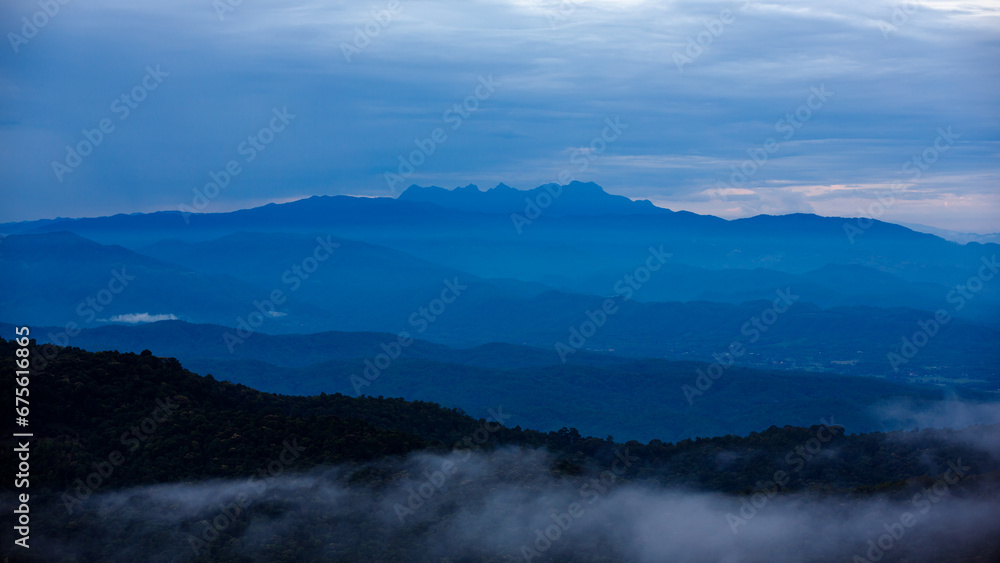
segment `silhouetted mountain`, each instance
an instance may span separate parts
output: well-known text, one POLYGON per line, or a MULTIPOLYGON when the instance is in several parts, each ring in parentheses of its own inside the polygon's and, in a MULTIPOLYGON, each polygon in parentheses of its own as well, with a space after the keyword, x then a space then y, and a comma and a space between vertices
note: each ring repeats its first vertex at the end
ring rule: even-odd
POLYGON ((430 203, 443 207, 469 212, 506 215, 517 214, 529 217, 536 211, 554 217, 570 215, 622 215, 671 213, 655 206, 647 200, 634 201, 622 196, 609 194, 596 184, 573 181, 569 185, 548 184, 529 190, 518 190, 502 184, 482 192, 475 184, 450 190, 434 186, 425 188, 413 184, 399 196, 398 200, 430 203))
MULTIPOLYGON (((878 307, 909 307, 925 310, 933 310, 941 306, 942 296, 946 296, 951 289, 941 284, 909 282, 897 276, 864 266, 831 264, 813 271, 795 274, 762 268, 748 270, 732 268, 716 270, 668 262, 634 294, 634 299, 643 302, 692 301, 708 301, 734 303, 773 298, 775 287, 793 287, 803 302, 810 302, 825 307, 864 305, 878 307)), ((561 289, 578 293, 601 294, 618 282, 622 274, 617 270, 606 271, 568 281, 561 289)), ((987 315, 965 310, 964 314, 980 320, 990 320, 987 315)))
POLYGON ((276 309, 283 313, 292 304, 316 306, 332 313, 329 321, 320 325, 309 325, 308 330, 372 330, 397 331, 411 326, 408 321, 411 314, 441 294, 447 283, 458 283, 467 297, 451 307, 468 306, 468 299, 531 298, 548 289, 544 286, 511 280, 486 280, 459 270, 430 263, 392 249, 330 236, 275 233, 238 233, 210 241, 191 243, 164 241, 140 250, 145 254, 210 274, 229 275, 263 289, 264 296, 275 290, 281 290, 286 303, 278 304, 276 309))
POLYGON ((965 244, 971 242, 975 242, 983 244, 993 243, 994 244, 1000 244, 1000 233, 993 233, 985 234, 961 232, 933 227, 925 225, 912 223, 902 223, 901 225, 918 232, 928 233, 960 244, 965 244))
POLYGON ((699 373, 707 373, 708 363, 645 360, 600 367, 577 364, 536 366, 505 369, 403 358, 393 361, 370 385, 356 386, 357 378, 364 378, 367 363, 360 359, 334 360, 302 368, 282 368, 265 364, 202 361, 189 363, 192 370, 265 391, 288 395, 313 395, 324 393, 360 394, 399 397, 413 401, 430 401, 476 413, 503 404, 522 426, 547 431, 573 425, 584 433, 647 441, 654 438, 672 441, 701 436, 748 433, 770 424, 800 426, 815 423, 817 412, 836 413, 837 420, 860 432, 895 430, 913 427, 913 412, 932 412, 953 401, 995 406, 995 393, 948 389, 937 386, 893 382, 875 378, 733 367, 701 395, 688 402, 683 386, 695 386, 699 373), (893 409, 906 404, 903 417, 893 409))
MULTIPOLYGON (((388 332, 464 348, 499 342, 552 350, 553 362, 557 359, 556 342, 564 345, 609 295, 616 299, 615 310, 595 333, 574 347, 584 351, 610 351, 630 356, 704 360, 724 351, 736 340, 753 341, 753 348, 737 362, 746 365, 836 371, 853 374, 961 379, 989 388, 996 379, 998 329, 955 319, 940 328, 912 360, 894 365, 887 359, 921 328, 936 306, 958 312, 944 286, 914 282, 861 265, 830 265, 811 273, 795 274, 765 270, 717 270, 673 264, 673 258, 645 251, 625 258, 633 264, 663 263, 629 294, 623 277, 614 280, 614 268, 601 267, 604 277, 576 279, 577 288, 595 295, 548 291, 537 284, 508 280, 484 279, 383 247, 322 235, 240 233, 201 243, 162 242, 145 249, 176 265, 115 246, 100 245, 68 233, 10 235, 0 247, 0 264, 12 273, 0 287, 8 297, 0 303, 0 318, 37 325, 88 327, 110 322, 139 322, 167 318, 227 326, 212 339, 232 350, 248 341, 250 333, 305 333, 334 330, 388 332), (772 306, 769 301, 741 301, 745 299, 775 299, 775 288, 796 295, 796 305, 766 330, 748 324, 772 306), (730 303, 659 303, 657 299, 693 299, 701 297, 730 303), (830 305, 857 303, 870 306, 815 307, 808 298, 830 305), (114 272, 129 278, 125 288, 114 272), (891 309, 887 305, 923 307, 891 309)), ((994 292, 985 285, 966 308, 988 318, 994 292)), ((188 359, 214 359, 216 355, 199 355, 188 359)), ((247 358, 271 363, 270 356, 247 358)))
MULTIPOLYGON (((7 236, 0 245, 0 266, 6 274, 0 281, 0 313, 4 319, 16 319, 35 324, 64 326, 71 322, 80 328, 111 321, 119 317, 140 316, 175 318, 202 322, 233 323, 234 314, 245 314, 252 309, 254 300, 262 299, 263 290, 224 274, 207 274, 151 258, 117 246, 102 245, 68 232, 7 236)), ((292 305, 297 322, 312 323, 328 315, 314 306, 292 305)), ((275 324, 280 326, 282 320, 274 319, 275 324)))
MULTIPOLYGON (((0 320, 62 326, 69 322, 88 327, 115 321, 140 321, 169 318, 277 334, 346 331, 407 332, 413 337, 463 349, 497 342, 550 350, 569 339, 606 296, 616 298, 620 310, 578 348, 583 351, 609 351, 630 356, 705 360, 757 330, 760 336, 740 363, 880 376, 966 380, 991 389, 996 378, 1000 285, 987 283, 998 247, 973 243, 961 245, 878 221, 852 239, 845 234, 845 220, 811 215, 763 216, 733 221, 653 208, 653 213, 587 215, 554 213, 555 202, 519 230, 508 214, 468 211, 410 199, 455 200, 462 205, 509 206, 515 197, 540 198, 551 186, 530 193, 502 186, 484 193, 469 187, 457 192, 411 188, 406 199, 322 197, 234 212, 182 215, 171 212, 37 223, 34 234, 10 235, 0 245, 0 264, 11 273, 1 285, 0 320), (888 362, 938 309, 956 317, 901 367, 888 362), (798 295, 797 304, 766 332, 745 325, 766 310, 778 289, 798 295), (124 292, 112 293, 115 270, 136 278, 124 292), (57 229, 73 229, 113 244, 101 245, 57 229), (976 292, 957 298, 957 288, 978 279, 976 292), (115 245, 119 243, 140 246, 140 253, 115 245), (103 299, 99 309, 86 300, 103 299)), ((558 201, 603 202, 592 208, 632 210, 648 206, 607 194, 594 184, 565 185, 558 201)), ((271 364, 272 357, 246 358, 271 364)))
MULTIPOLYGON (((954 286, 976 274, 983 259, 990 260, 1000 246, 972 243, 961 245, 877 220, 861 231, 854 220, 807 215, 763 216, 731 221, 684 212, 672 212, 604 193, 592 183, 563 186, 561 196, 520 223, 505 212, 515 200, 547 193, 545 186, 530 192, 501 187, 484 193, 470 187, 457 191, 411 188, 406 199, 321 197, 227 213, 186 214, 167 212, 17 225, 18 229, 45 231, 68 230, 96 241, 138 249, 162 240, 205 241, 240 232, 319 233, 397 249, 419 259, 484 278, 508 278, 563 287, 578 278, 610 270, 626 272, 641 265, 651 245, 672 254, 671 263, 711 269, 768 269, 797 275, 831 265, 859 265, 892 274, 910 282, 923 282, 954 286), (556 205, 576 193, 585 207, 604 214, 563 214, 556 205), (442 207, 446 201, 453 205, 491 209, 495 198, 503 213, 485 213, 442 207), (412 200, 422 197, 440 204, 412 200)), ((995 308, 1000 301, 997 290, 987 286, 977 299, 995 308)))
MULTIPOLYGON (((834 536, 809 561, 839 561, 864 550, 865 540, 892 528, 906 508, 911 519, 924 504, 931 510, 919 535, 906 538, 893 553, 904 560, 974 562, 994 559, 997 486, 996 425, 961 429, 859 434, 837 414, 805 427, 771 426, 743 437, 731 435, 669 443, 654 438, 648 444, 587 436, 571 425, 548 433, 521 428, 522 411, 496 403, 480 419, 431 403, 334 394, 305 397, 275 395, 193 374, 175 360, 149 354, 91 353, 69 348, 57 350, 50 369, 31 376, 30 552, 14 545, 15 527, 4 527, 2 554, 25 562, 71 560, 134 561, 154 552, 163 561, 268 560, 432 561, 428 553, 447 553, 450 560, 504 561, 542 525, 565 521, 567 538, 550 552, 563 559, 586 562, 631 560, 633 541, 649 541, 648 529, 664 529, 663 518, 699 524, 697 546, 714 538, 763 533, 771 553, 772 517, 782 524, 778 530, 806 528, 788 548, 798 551, 817 542, 816 528, 834 536), (489 539, 498 517, 515 526, 489 539), (595 546, 580 544, 600 533, 595 546), (806 516, 808 525, 791 526, 806 516)), ((10 512, 27 505, 11 478, 0 489, 0 505, 10 512)), ((15 343, 0 338, 0 356, 6 373, 14 372, 15 343)), ((13 442, 3 455, 3 467, 14 475, 19 461, 13 442)), ((660 388, 653 371, 634 374, 653 396, 660 388)), ((770 404, 781 405, 786 382, 775 381, 770 404)), ((14 386, 3 386, 2 400, 14 403, 14 386)), ((572 390, 552 404, 571 403, 572 390)), ((820 383, 816 397, 829 394, 820 383)), ((718 391, 737 394, 745 388, 718 391)))
MULTIPOLYGON (((305 367, 332 360, 350 359, 363 368, 363 360, 385 352, 381 345, 398 341, 398 334, 371 332, 324 332, 308 334, 283 334, 275 335, 258 332, 253 335, 249 345, 229 348, 221 335, 234 329, 218 325, 194 324, 177 320, 128 325, 120 324, 84 329, 70 339, 71 346, 93 351, 108 350, 137 353, 147 349, 159 355, 174 357, 188 365, 203 364, 207 361, 216 361, 216 365, 235 362, 224 369, 226 373, 236 373, 238 362, 259 362, 275 367, 305 367)), ((401 357, 481 367, 506 369, 550 365, 560 361, 551 350, 505 343, 491 343, 470 348, 454 348, 419 339, 415 339, 401 351, 401 357)), ((567 359, 570 363, 600 366, 627 363, 627 358, 581 351, 567 359)), ((63 327, 33 326, 32 330, 40 343, 59 344, 51 336, 59 333, 63 327)), ((0 332, 7 334, 13 333, 14 326, 0 321, 0 332)), ((265 370, 253 370, 263 375, 265 370)))
MULTIPOLYGON (((669 357, 696 358, 703 361, 638 360, 585 352, 568 354, 566 366, 554 350, 501 343, 459 350, 419 340, 400 347, 396 334, 327 332, 307 335, 272 335, 257 333, 231 352, 221 337, 226 328, 169 321, 132 327, 110 326, 87 330, 69 340, 71 345, 93 350, 142 351, 175 355, 193 370, 261 390, 288 395, 331 393, 385 395, 436 402, 475 413, 494 404, 516 405, 523 424, 544 431, 571 424, 589 433, 605 433, 645 440, 654 437, 670 439, 751 431, 767 423, 805 425, 816 412, 835 412, 853 427, 864 431, 903 428, 904 423, 880 412, 891 404, 910 401, 927 407, 952 395, 954 390, 902 383, 911 377, 883 379, 788 371, 797 367, 831 370, 831 360, 849 360, 840 370, 867 375, 891 373, 884 355, 871 348, 886 319, 869 320, 872 328, 846 335, 807 332, 818 311, 814 308, 789 321, 788 328, 748 345, 744 358, 722 355, 734 337, 712 331, 712 304, 699 304, 701 309, 684 309, 670 319, 682 326, 669 334, 659 325, 642 324, 644 330, 664 340, 661 344, 641 340, 630 346, 678 346, 669 357), (685 316, 699 321, 682 325, 685 316), (714 353, 719 364, 709 367, 714 353)), ((989 389, 996 388, 995 351, 966 343, 972 333, 954 333, 923 351, 905 370, 941 380, 990 378, 989 389), (940 366, 962 364, 962 371, 953 372, 940 366)), ((842 331, 858 321, 832 314, 826 321, 842 331)), ((989 401, 992 394, 958 391, 967 400, 989 401)), ((34 327, 40 343, 49 341, 50 328, 34 327)), ((44 361, 35 368, 51 370, 44 361)), ((623 339, 635 334, 616 332, 623 339)))
MULTIPOLYGON (((62 493, 75 476, 88 474, 93 462, 108 458, 109 450, 129 445, 120 436, 159 407, 156 432, 145 432, 148 443, 130 450, 129 464, 115 471, 114 488, 187 479, 250 476, 282 449, 281 441, 299 439, 308 451, 297 470, 344 460, 369 460, 428 447, 463 447, 461 440, 481 427, 484 421, 432 402, 325 394, 310 396, 276 395, 189 372, 176 359, 158 357, 150 353, 89 352, 74 348, 58 348, 48 368, 32 375, 40 455, 75 459, 75 463, 44 463, 36 457, 38 490, 62 493)), ((746 428, 757 424, 734 414, 729 421, 709 421, 720 402, 736 402, 758 377, 765 384, 746 396, 741 409, 746 417, 764 418, 764 411, 805 401, 828 401, 824 408, 848 407, 846 413, 824 417, 827 421, 857 431, 856 416, 875 421, 878 414, 829 396, 828 388, 851 380, 871 392, 866 404, 884 403, 905 386, 858 378, 835 378, 825 384, 805 374, 773 374, 746 369, 728 380, 718 380, 719 402, 707 395, 691 406, 693 419, 685 433, 701 434, 691 429, 706 424, 722 428, 734 420, 746 428)), ((586 405, 571 405, 577 392, 591 384, 604 393, 621 411, 623 421, 632 408, 619 404, 617 396, 625 385, 641 383, 649 388, 643 410, 660 398, 665 404, 664 419, 683 407, 674 399, 675 376, 687 373, 691 365, 639 361, 619 373, 627 379, 609 378, 602 369, 592 368, 561 397, 556 387, 545 388, 528 382, 532 372, 511 372, 512 381, 544 394, 528 404, 539 409, 545 404, 571 412, 586 410, 586 405)), ((507 442, 529 447, 545 445, 579 463, 591 455, 611 453, 618 444, 603 439, 589 441, 573 425, 547 433, 524 429, 526 411, 503 400, 517 388, 498 379, 490 387, 496 390, 506 387, 490 404, 491 410, 505 415, 487 449, 507 442)), ((828 467, 835 475, 814 472, 817 479, 843 488, 924 474, 926 459, 899 458, 898 465, 864 468, 873 462, 870 448, 858 467, 842 458, 828 467)), ((640 465, 668 479, 700 479, 699 474, 727 473, 714 463, 688 465, 693 474, 679 475, 680 468, 662 464, 679 451, 649 450, 640 465)), ((773 425, 766 432, 744 439, 731 434, 707 441, 716 445, 744 443, 734 449, 758 447, 782 431, 773 425)), ((719 488, 733 493, 762 476, 747 468, 748 474, 735 473, 719 488)), ((975 453, 977 441, 990 437, 969 432, 968 455, 983 462, 979 472, 995 465, 986 451, 975 453)), ((924 388, 914 395, 912 406, 938 401, 945 395, 940 389, 924 388)), ((0 338, 4 369, 14 371, 14 342, 0 338)), ((984 394, 970 393, 962 406, 973 407, 984 394)), ((773 450, 777 462, 782 462, 789 444, 773 450)), ((13 403, 13 386, 4 387, 2 395, 13 403)), ((649 448, 669 446, 661 439, 651 439, 649 448)), ((855 435, 851 440, 867 444, 874 438, 855 435)), ((694 442, 686 439, 678 445, 690 452, 694 442)), ((641 443, 629 439, 627 446, 646 450, 641 443)), ((540 375, 563 377, 555 368, 540 375)), ((910 440, 896 440, 896 446, 905 448, 910 440)), ((792 416, 805 419, 814 415, 801 412, 792 416)), ((487 408, 469 412, 488 415, 487 408)), ((32 344, 31 356, 41 352, 32 344)), ((416 379, 405 385, 420 386, 416 379)), ((839 452, 850 459, 855 453, 839 452)))

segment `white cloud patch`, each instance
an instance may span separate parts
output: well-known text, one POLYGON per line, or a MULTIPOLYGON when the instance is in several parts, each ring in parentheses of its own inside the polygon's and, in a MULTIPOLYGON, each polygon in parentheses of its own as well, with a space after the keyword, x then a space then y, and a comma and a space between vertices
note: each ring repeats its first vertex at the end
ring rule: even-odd
POLYGON ((106 320, 110 322, 118 322, 132 324, 149 323, 170 320, 179 320, 176 316, 171 314, 132 313, 134 314, 124 314, 115 316, 106 320))

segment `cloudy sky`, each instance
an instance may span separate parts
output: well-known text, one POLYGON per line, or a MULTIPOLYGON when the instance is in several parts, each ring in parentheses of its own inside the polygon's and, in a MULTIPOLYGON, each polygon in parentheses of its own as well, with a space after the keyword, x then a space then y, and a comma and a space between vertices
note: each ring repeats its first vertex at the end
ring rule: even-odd
POLYGON ((171 209, 193 204, 194 194, 233 161, 239 170, 213 201, 213 212, 320 194, 394 196, 408 184, 491 187, 500 182, 524 189, 555 181, 564 170, 574 179, 599 182, 609 192, 653 200, 657 205, 729 217, 802 211, 853 217, 896 188, 882 218, 970 232, 999 232, 1000 1, 764 1, 520 0, 464 1, 174 0, 162 3, 127 0, 5 0, 0 8, 0 25, 7 42, 0 50, 0 221, 171 209), (618 135, 606 120, 622 124, 618 135))

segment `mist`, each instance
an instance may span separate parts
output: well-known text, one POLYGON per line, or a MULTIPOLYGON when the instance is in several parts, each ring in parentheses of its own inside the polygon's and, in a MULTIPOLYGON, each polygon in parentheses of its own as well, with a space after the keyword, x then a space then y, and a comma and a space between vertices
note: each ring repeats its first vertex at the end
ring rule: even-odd
POLYGON ((776 488, 759 488, 751 495, 732 495, 660 486, 655 481, 624 477, 636 457, 623 446, 606 467, 588 467, 574 477, 555 476, 551 469, 556 460, 544 450, 509 448, 488 452, 457 451, 444 455, 423 453, 361 465, 339 466, 263 479, 165 484, 94 494, 71 509, 54 499, 46 505, 32 539, 32 554, 46 560, 99 558, 126 561, 264 560, 293 551, 298 560, 515 561, 723 561, 727 562, 788 561, 957 561, 970 554, 1000 556, 994 533, 1000 520, 1000 496, 994 483, 985 483, 977 469, 956 458, 933 477, 879 495, 861 496, 843 492, 778 492, 776 488), (65 542, 46 539, 47 530, 59 530, 65 542))

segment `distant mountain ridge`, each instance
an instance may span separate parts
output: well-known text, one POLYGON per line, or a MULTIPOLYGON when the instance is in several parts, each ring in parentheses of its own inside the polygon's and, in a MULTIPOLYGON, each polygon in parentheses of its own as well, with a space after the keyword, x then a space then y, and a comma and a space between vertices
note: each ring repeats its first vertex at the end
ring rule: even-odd
MULTIPOLYGON (((408 230, 434 228, 440 231, 463 229, 475 235, 501 239, 522 234, 512 232, 510 214, 524 214, 534 207, 541 222, 556 220, 559 229, 587 226, 599 228, 682 229, 693 235, 731 234, 739 237, 769 235, 776 238, 789 235, 788 230, 827 234, 846 242, 845 225, 855 225, 854 219, 810 214, 761 215, 731 220, 657 207, 648 200, 636 200, 608 193, 596 183, 575 181, 566 185, 548 184, 524 191, 502 184, 484 191, 472 184, 450 190, 436 186, 424 187, 412 185, 396 198, 318 195, 290 202, 218 213, 207 207, 203 212, 161 211, 96 217, 43 219, 0 224, 0 235, 69 231, 103 244, 118 244, 134 249, 168 239, 203 241, 239 232, 316 232, 334 227, 339 236, 377 243, 379 230, 389 226, 408 230)), ((971 235, 916 225, 902 225, 876 220, 854 237, 860 242, 879 237, 925 242, 947 240, 980 246, 998 242, 997 235, 971 235)))
POLYGON ((472 186, 455 190, 411 187, 401 199, 324 196, 226 213, 164 212, 14 225, 22 232, 0 242, 0 264, 7 274, 0 284, 0 321, 56 326, 74 323, 85 328, 137 318, 168 318, 237 328, 256 315, 257 331, 274 334, 303 334, 327 331, 419 331, 419 338, 463 348, 497 342, 551 349, 604 298, 635 292, 583 348, 643 357, 705 358, 728 345, 781 288, 801 297, 798 305, 758 342, 751 364, 827 368, 836 360, 837 372, 884 374, 889 368, 885 358, 940 308, 962 320, 949 323, 908 367, 918 376, 940 374, 980 381, 997 381, 995 343, 1000 315, 1000 285, 983 277, 994 267, 1000 245, 959 244, 878 220, 850 239, 844 229, 855 221, 805 214, 756 217, 729 221, 713 216, 671 211, 609 194, 595 184, 575 183, 524 191, 502 186, 483 192, 472 186), (516 230, 508 211, 520 212, 531 202, 540 208, 530 224, 516 230), (445 307, 439 298, 451 283, 463 286, 461 298, 445 307), (116 292, 115 271, 134 277, 126 290, 116 292), (974 292, 965 297, 955 292, 969 282, 974 292), (591 214, 565 214, 573 205, 591 214))
POLYGON ((931 234, 947 240, 961 244, 966 244, 972 242, 983 244, 993 243, 994 244, 1000 244, 1000 233, 990 233, 986 234, 961 232, 934 227, 920 224, 910 223, 901 223, 899 224, 914 231, 931 234))
POLYGON ((163 241, 204 242, 241 232, 321 234, 387 247, 425 261, 486 278, 507 278, 559 287, 604 270, 626 271, 652 246, 670 248, 673 263, 712 269, 770 269, 799 275, 832 264, 857 264, 890 273, 912 282, 929 282, 949 285, 965 281, 981 259, 996 253, 1000 246, 975 243, 960 245, 892 223, 875 221, 858 233, 855 220, 804 214, 773 216, 765 215, 729 221, 713 216, 661 209, 648 202, 608 194, 596 184, 576 182, 565 186, 545 186, 523 192, 503 185, 484 192, 472 186, 455 190, 411 187, 399 199, 323 196, 225 213, 183 213, 176 211, 0 225, 0 233, 21 234, 68 231, 102 244, 119 245, 137 251, 163 241), (512 220, 523 214, 529 223, 512 220))
POLYGON ((518 190, 502 183, 491 189, 484 191, 472 184, 450 190, 435 186, 425 187, 412 185, 399 196, 397 200, 429 203, 448 208, 469 212, 492 214, 530 213, 532 207, 553 217, 573 215, 623 215, 672 213, 668 210, 657 207, 647 200, 632 200, 624 196, 609 194, 596 183, 574 181, 567 185, 548 184, 529 190, 518 190))

